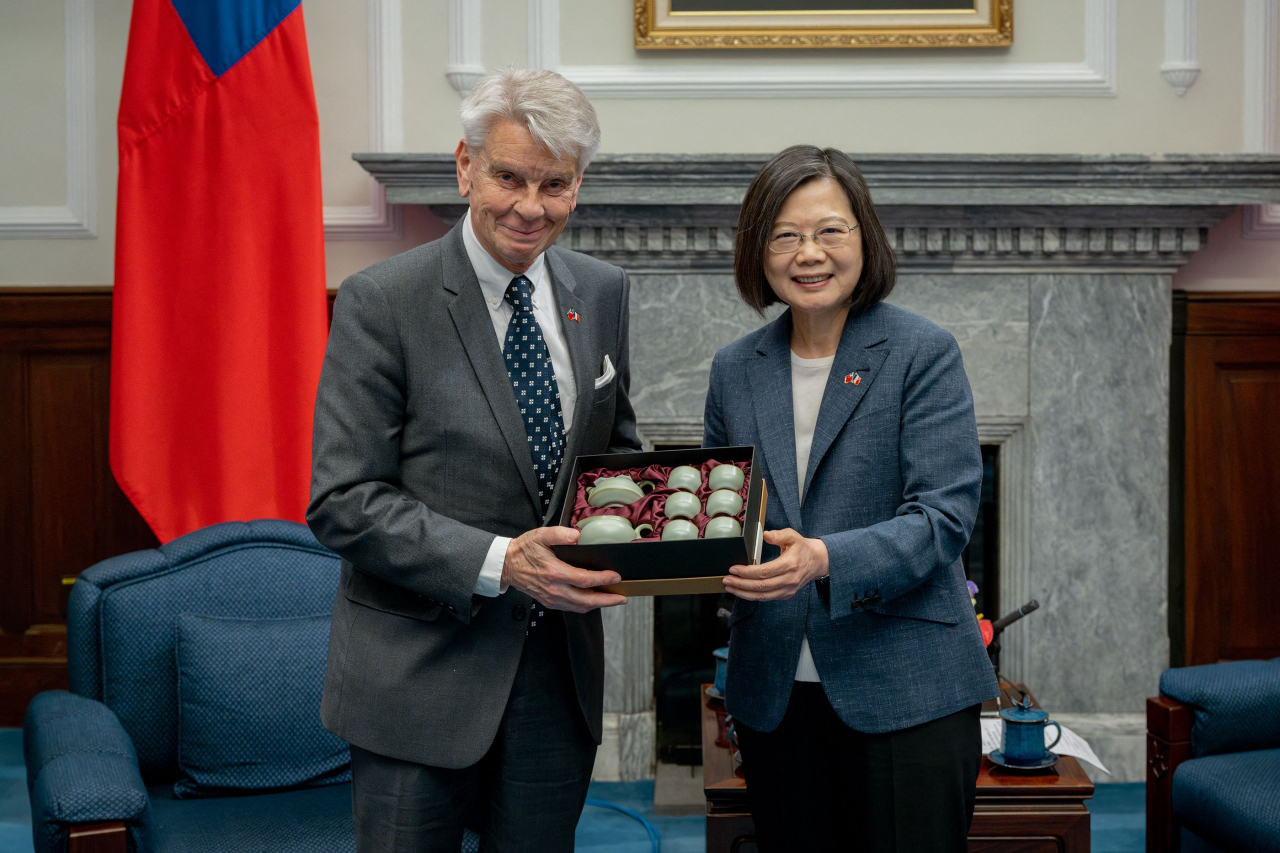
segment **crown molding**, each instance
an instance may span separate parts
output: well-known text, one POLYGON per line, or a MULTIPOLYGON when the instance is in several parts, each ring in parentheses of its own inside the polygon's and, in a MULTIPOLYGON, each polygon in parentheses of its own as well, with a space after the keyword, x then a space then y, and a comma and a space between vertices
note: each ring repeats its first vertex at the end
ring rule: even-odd
POLYGON ((1197 24, 1198 0, 1165 0, 1165 55, 1161 70, 1162 75, 1178 96, 1183 96, 1195 82, 1200 72, 1197 54, 1197 24))
MULTIPOLYGON (((1245 0, 1243 44, 1243 150, 1249 152, 1276 153, 1278 42, 1280 30, 1280 0, 1245 0)), ((1242 236, 1246 239, 1280 239, 1280 204, 1246 206, 1242 216, 1242 236)))
MULTIPOLYGON (((373 151, 390 152, 403 150, 403 129, 401 0, 367 0, 368 26, 368 57, 370 146, 373 151)), ((385 189, 372 179, 367 186, 368 200, 364 205, 325 205, 324 224, 326 240, 397 240, 403 236, 402 216, 399 207, 387 204, 385 189)))
MULTIPOLYGON (((1116 34, 1117 0, 1085 0, 1084 62, 1020 63, 981 62, 971 63, 942 62, 910 66, 889 62, 851 62, 838 69, 727 60, 713 68, 701 66, 611 66, 561 65, 559 0, 528 0, 528 66, 556 70, 579 86, 590 97, 606 98, 891 97, 1114 97, 1116 93, 1116 34)), ((450 27, 479 26, 472 18, 450 15, 450 27)), ((476 38, 467 33, 451 34, 451 41, 476 38)))
POLYGON ((66 204, 61 206, 0 206, 0 239, 86 239, 96 237, 97 195, 95 157, 95 120, 94 27, 93 0, 64 0, 64 103, 66 127, 66 204))

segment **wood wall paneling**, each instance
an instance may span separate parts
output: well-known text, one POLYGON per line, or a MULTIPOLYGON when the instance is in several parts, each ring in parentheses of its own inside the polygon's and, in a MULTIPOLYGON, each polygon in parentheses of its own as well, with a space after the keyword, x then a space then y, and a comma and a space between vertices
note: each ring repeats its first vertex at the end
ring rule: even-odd
POLYGON ((1187 294, 1184 356, 1184 566, 1185 577, 1184 664, 1191 665, 1227 660, 1280 657, 1280 623, 1274 608, 1280 600, 1280 294, 1196 294, 1187 294))
MULTIPOLYGON (((158 545, 154 535, 115 483, 108 462, 110 367, 111 288, 0 288, 0 535, 6 546, 6 563, 0 573, 0 726, 20 726, 27 702, 39 691, 66 688, 66 586, 63 581, 102 559, 158 545)), ((336 293, 328 293, 330 313, 336 293)))
POLYGON ((111 293, 109 288, 0 289, 0 443, 6 451, 0 456, 0 535, 6 543, 9 561, 0 575, 0 725, 20 725, 26 704, 37 691, 66 687, 65 577, 72 577, 101 559, 159 544, 115 483, 108 464, 111 293))

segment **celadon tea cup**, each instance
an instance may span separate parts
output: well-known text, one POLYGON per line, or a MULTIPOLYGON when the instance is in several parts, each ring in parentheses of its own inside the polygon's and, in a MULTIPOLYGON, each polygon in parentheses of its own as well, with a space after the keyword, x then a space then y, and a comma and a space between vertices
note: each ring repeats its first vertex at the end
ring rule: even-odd
POLYGON ((661 537, 661 541, 677 541, 696 540, 699 536, 699 531, 697 525, 685 519, 676 519, 669 522, 664 526, 661 537))
POLYGON ((702 483, 702 476, 699 470, 690 466, 679 466, 672 469, 668 476, 667 483, 668 488, 694 493, 699 489, 702 483))
POLYGON ((723 515, 736 517, 743 507, 743 500, 737 492, 725 488, 714 492, 708 497, 706 511, 708 515, 713 517, 723 515))
POLYGON ((653 488, 654 484, 647 480, 637 484, 627 475, 599 478, 587 491, 588 503, 594 507, 621 506, 630 504, 641 498, 647 490, 653 488))
POLYGON ((720 516, 710 520, 704 530, 704 538, 708 539, 725 538, 733 538, 741 535, 741 526, 735 517, 720 516))
POLYGON ((688 492, 676 492, 666 497, 663 513, 669 519, 680 518, 686 518, 691 519, 697 516, 702 509, 701 502, 697 496, 688 492))
POLYGON ((613 544, 630 542, 653 530, 652 525, 643 524, 633 528, 628 520, 620 516, 594 516, 583 519, 577 523, 581 530, 577 545, 613 544))
POLYGON ((708 477, 708 485, 713 490, 728 489, 734 491, 740 490, 744 482, 744 473, 741 468, 731 464, 724 464, 713 468, 708 477))

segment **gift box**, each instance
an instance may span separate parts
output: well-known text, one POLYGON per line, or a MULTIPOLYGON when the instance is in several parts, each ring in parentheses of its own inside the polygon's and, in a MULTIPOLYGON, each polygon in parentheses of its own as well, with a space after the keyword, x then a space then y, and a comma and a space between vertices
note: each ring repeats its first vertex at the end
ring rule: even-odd
POLYGON ((598 571, 611 570, 621 575, 621 582, 598 589, 630 596, 724 592, 722 580, 731 566, 758 563, 762 546, 767 492, 756 462, 754 446, 742 446, 630 453, 585 455, 575 458, 571 477, 577 488, 563 508, 559 524, 575 528, 583 518, 595 515, 622 515, 634 526, 651 523, 654 529, 639 540, 618 543, 559 545, 552 548, 558 558, 573 566, 598 571), (707 523, 708 471, 716 464, 733 464, 744 471, 743 486, 738 491, 744 504, 737 517, 742 527, 740 536, 707 539, 701 537, 707 523), (702 470, 702 485, 697 494, 704 511, 692 520, 699 527, 699 538, 680 541, 661 541, 662 532, 669 520, 664 514, 665 500, 674 491, 666 487, 666 474, 673 468, 686 465, 702 470), (637 484, 646 479, 658 485, 637 501, 625 506, 591 507, 586 492, 601 477, 628 473, 637 484))

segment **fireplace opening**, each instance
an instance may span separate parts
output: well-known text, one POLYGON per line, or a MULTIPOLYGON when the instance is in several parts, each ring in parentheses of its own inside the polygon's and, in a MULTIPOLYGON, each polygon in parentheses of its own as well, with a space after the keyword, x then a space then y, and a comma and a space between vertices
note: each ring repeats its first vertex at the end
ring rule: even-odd
MULTIPOLYGON (((699 700, 701 685, 714 681, 715 667, 712 651, 728 644, 727 612, 733 607, 731 595, 681 595, 654 597, 654 689, 657 731, 657 759, 664 764, 701 765, 701 725, 699 700)), ((979 586, 975 608, 989 619, 999 616, 999 544, 998 509, 999 445, 982 444, 983 479, 979 512, 970 541, 962 555, 967 577, 979 586)), ((682 449, 697 445, 663 443, 659 449, 682 449)))
POLYGON ((975 583, 979 588, 975 603, 976 611, 983 614, 985 618, 995 619, 1002 615, 999 611, 999 508, 998 503, 999 487, 999 444, 982 444, 981 448, 983 465, 983 476, 978 516, 968 544, 961 554, 967 578, 975 583))

